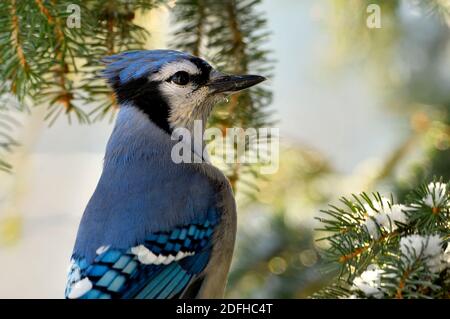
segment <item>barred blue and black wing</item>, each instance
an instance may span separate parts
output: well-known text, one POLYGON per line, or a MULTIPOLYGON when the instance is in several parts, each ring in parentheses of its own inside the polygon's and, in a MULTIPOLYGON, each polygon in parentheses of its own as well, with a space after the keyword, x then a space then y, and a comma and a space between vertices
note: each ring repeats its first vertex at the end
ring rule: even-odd
POLYGON ((205 219, 194 221, 188 224, 177 227, 170 231, 152 233, 141 243, 128 249, 117 249, 113 247, 103 246, 97 250, 97 255, 92 263, 88 264, 85 259, 73 259, 70 267, 66 291, 66 298, 95 299, 127 298, 148 299, 161 299, 187 297, 195 297, 196 291, 201 283, 201 276, 209 261, 212 250, 214 229, 219 222, 219 216, 215 210, 211 210, 205 219))

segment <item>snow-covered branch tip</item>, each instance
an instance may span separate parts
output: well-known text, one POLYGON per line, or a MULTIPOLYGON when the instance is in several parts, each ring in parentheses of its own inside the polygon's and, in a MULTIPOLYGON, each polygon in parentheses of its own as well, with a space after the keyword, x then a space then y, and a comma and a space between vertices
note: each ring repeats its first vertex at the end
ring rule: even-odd
POLYGON ((330 206, 328 210, 323 211, 324 216, 317 219, 324 225, 320 230, 327 234, 321 240, 327 241, 328 247, 323 253, 326 260, 340 270, 340 275, 333 284, 333 289, 323 289, 315 297, 330 297, 330 292, 342 291, 340 297, 349 298, 441 298, 450 297, 450 246, 448 242, 450 238, 450 206, 449 185, 441 180, 424 185, 413 191, 405 203, 394 203, 393 198, 382 197, 379 193, 353 195, 352 199, 342 198, 343 207, 330 206))

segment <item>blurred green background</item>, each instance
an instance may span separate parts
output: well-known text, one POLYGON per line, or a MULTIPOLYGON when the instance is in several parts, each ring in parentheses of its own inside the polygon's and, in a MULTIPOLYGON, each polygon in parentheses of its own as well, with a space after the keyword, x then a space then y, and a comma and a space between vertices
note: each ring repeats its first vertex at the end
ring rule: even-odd
MULTIPOLYGON (((250 196, 238 190, 238 238, 227 294, 231 298, 305 298, 331 280, 322 271, 314 217, 330 203, 335 203, 340 196, 355 192, 377 190, 394 193, 395 198, 402 199, 407 190, 435 176, 450 177, 450 0, 431 1, 407 0, 403 1, 313 0, 266 0, 257 5, 258 11, 267 19, 268 41, 264 43, 274 67, 268 85, 274 96, 269 108, 276 127, 280 128, 281 151, 278 173, 255 179, 257 189, 250 196), (372 3, 378 4, 381 10, 381 28, 369 28, 367 6, 372 3)), ((6 156, 15 169, 12 174, 0 173, 0 298, 62 298, 64 289, 66 271, 80 217, 100 175, 104 148, 113 125, 106 120, 89 125, 68 124, 63 118, 57 120, 50 129, 44 119, 46 110, 32 109, 31 114, 11 110, 9 114, 23 124, 14 132, 21 145, 6 156)), ((173 32, 172 12, 178 3, 172 1, 169 6, 159 7, 135 18, 152 34, 145 48, 161 48, 170 46, 173 32)))

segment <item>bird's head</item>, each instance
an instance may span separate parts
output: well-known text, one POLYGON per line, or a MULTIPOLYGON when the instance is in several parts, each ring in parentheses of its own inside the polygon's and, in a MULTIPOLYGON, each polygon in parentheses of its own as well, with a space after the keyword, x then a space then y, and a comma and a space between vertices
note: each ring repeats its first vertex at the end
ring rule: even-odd
POLYGON ((129 105, 139 108, 151 121, 170 134, 174 128, 183 127, 190 129, 195 120, 206 121, 213 106, 225 96, 250 87, 265 80, 263 76, 251 75, 226 75, 214 69, 204 60, 186 53, 170 50, 146 50, 127 52, 105 58, 106 67, 103 74, 115 92, 120 105, 129 105))

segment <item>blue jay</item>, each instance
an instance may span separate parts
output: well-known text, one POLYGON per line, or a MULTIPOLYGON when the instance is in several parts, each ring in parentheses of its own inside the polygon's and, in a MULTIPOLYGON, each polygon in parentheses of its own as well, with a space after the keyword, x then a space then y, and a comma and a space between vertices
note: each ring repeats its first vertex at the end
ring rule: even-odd
POLYGON ((225 75, 212 68, 206 61, 186 53, 170 50, 144 50, 126 52, 106 58, 103 76, 114 91, 120 106, 115 125, 107 145, 102 174, 81 220, 71 260, 65 294, 67 298, 143 298, 219 298, 223 296, 234 247, 236 228, 236 214, 235 201, 229 182, 221 172, 207 161, 196 163, 175 163, 171 157, 171 151, 176 141, 170 137, 176 128, 193 129, 194 120, 206 121, 215 103, 227 95, 249 87, 263 81, 264 77, 253 75, 225 75))

